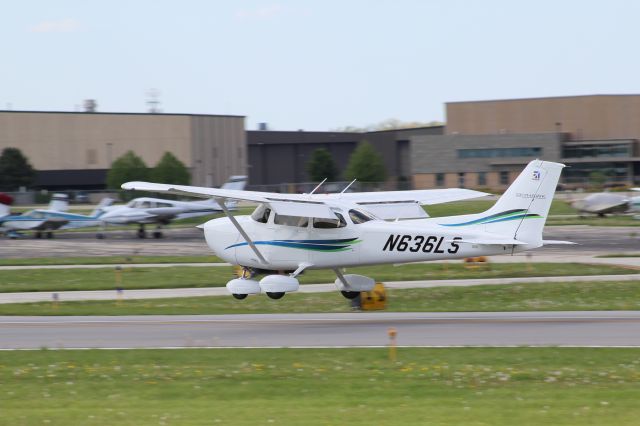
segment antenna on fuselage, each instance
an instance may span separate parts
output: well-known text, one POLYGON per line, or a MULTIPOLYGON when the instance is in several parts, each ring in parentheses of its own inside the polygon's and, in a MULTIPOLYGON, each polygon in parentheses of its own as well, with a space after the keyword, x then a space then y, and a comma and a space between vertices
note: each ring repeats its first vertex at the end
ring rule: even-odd
POLYGON ((357 179, 355 179, 349 183, 340 193, 341 194, 343 194, 352 184, 356 182, 357 179))
POLYGON ((322 186, 327 179, 326 177, 325 179, 316 186, 309 194, 310 195, 311 195, 318 189, 322 186))

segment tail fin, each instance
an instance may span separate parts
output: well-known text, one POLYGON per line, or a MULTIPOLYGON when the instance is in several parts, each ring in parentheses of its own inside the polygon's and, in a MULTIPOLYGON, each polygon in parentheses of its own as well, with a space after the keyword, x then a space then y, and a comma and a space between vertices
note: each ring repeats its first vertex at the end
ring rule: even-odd
POLYGON ((108 197, 104 197, 99 203, 93 211, 92 210, 91 216, 96 218, 100 216, 104 213, 104 207, 108 207, 108 206, 112 205, 115 200, 112 198, 108 197))
POLYGON ((490 209, 480 214, 467 217, 463 223, 447 223, 446 226, 456 226, 471 225, 482 227, 483 231, 520 241, 529 246, 538 247, 543 245, 542 234, 543 228, 550 209, 562 169, 564 164, 535 160, 529 163, 507 190, 490 209))
POLYGON ((13 197, 3 193, 0 193, 0 217, 4 217, 5 216, 10 215, 10 205, 13 204, 13 197))
POLYGON ((247 176, 230 176, 227 182, 221 186, 221 189, 240 190, 244 190, 245 187, 247 182, 247 176))
POLYGON ((49 204, 48 210, 52 210, 57 211, 64 212, 68 211, 69 207, 68 195, 63 193, 54 193, 49 204))

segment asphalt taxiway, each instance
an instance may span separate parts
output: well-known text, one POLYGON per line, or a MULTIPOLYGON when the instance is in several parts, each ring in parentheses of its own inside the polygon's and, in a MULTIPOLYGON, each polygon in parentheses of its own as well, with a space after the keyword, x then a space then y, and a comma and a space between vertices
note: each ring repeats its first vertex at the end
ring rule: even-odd
MULTIPOLYGON (((29 236, 16 240, 3 239, 0 245, 0 258, 29 258, 60 256, 119 256, 142 255, 208 255, 212 253, 205 243, 201 229, 191 228, 169 228, 164 230, 165 239, 137 239, 134 234, 134 229, 127 231, 112 231, 107 233, 107 239, 97 240, 92 232, 75 232, 59 233, 52 239, 35 239, 29 236)), ((574 246, 552 245, 535 250, 533 254, 550 254, 577 253, 588 255, 607 253, 640 252, 640 227, 597 227, 576 225, 574 226, 547 226, 544 231, 544 238, 552 240, 565 240, 578 243, 574 246)))
POLYGON ((388 331, 391 326, 397 330, 397 343, 401 346, 619 346, 640 347, 640 311, 597 311, 593 312, 503 312, 481 313, 391 313, 387 312, 335 314, 273 314, 185 316, 59 317, 0 317, 0 349, 64 348, 156 348, 205 347, 356 347, 383 346, 388 343, 388 331))

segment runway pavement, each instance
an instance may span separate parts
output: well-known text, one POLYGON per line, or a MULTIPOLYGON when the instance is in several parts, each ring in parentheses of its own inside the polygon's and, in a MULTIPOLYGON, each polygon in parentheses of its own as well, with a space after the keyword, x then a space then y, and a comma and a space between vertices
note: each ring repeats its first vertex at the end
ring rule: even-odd
POLYGON ((640 311, 603 311, 599 312, 512 312, 490 313, 385 313, 233 315, 191 316, 68 317, 0 317, 0 348, 7 349, 33 348, 136 348, 185 347, 355 347, 382 346, 388 343, 387 331, 391 326, 397 330, 397 341, 399 346, 512 346, 516 345, 549 346, 640 346, 640 311))

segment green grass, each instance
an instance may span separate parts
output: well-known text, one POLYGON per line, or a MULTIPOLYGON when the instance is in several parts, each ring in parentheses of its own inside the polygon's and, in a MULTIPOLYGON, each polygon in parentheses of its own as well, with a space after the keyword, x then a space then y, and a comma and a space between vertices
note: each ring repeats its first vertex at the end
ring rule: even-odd
MULTIPOLYGON (((523 311, 619 310, 640 310, 640 281, 624 282, 607 282, 585 282, 529 284, 489 285, 466 287, 444 287, 395 290, 389 288, 387 310, 398 312, 470 312, 523 311)), ((0 304, 0 315, 140 315, 163 314, 218 314, 273 313, 350 312, 349 302, 336 292, 326 293, 292 293, 277 301, 272 300, 263 295, 251 296, 241 302, 229 297, 206 297, 111 301, 60 302, 56 307, 48 302, 42 303, 0 304)))
POLYGON ((112 264, 116 265, 137 264, 185 263, 216 263, 224 261, 215 256, 212 255, 208 256, 104 256, 82 257, 65 257, 55 258, 51 257, 45 258, 12 258, 0 259, 0 266, 21 266, 44 265, 83 265, 112 264))
POLYGON ((597 258, 635 258, 640 257, 640 253, 612 253, 608 254, 595 256, 597 258))
POLYGON ((0 400, 3 423, 9 425, 49 424, 54 425, 159 425, 261 424, 292 425, 550 425, 636 425, 640 416, 640 351, 635 349, 521 348, 455 348, 449 349, 399 348, 397 363, 388 361, 387 349, 201 349, 167 350, 61 351, 44 350, 3 353, 0 363, 0 400))
MULTIPOLYGON (((156 267, 124 268, 120 273, 114 268, 86 269, 48 269, 4 270, 0 271, 0 292, 42 291, 95 290, 113 289, 117 286, 127 289, 205 287, 223 286, 233 277, 234 270, 231 266, 217 267, 203 267, 174 266, 170 267, 156 267), (120 281, 116 284, 117 274, 120 274, 120 281)), ((347 272, 369 276, 379 281, 404 281, 446 279, 520 277, 543 276, 594 275, 603 275, 636 273, 636 270, 620 266, 591 264, 561 263, 537 263, 528 265, 521 263, 499 263, 476 269, 470 269, 459 263, 451 264, 423 263, 396 266, 383 265, 353 268, 348 268, 347 272)), ((307 272, 299 277, 301 284, 333 282, 336 278, 334 272, 329 270, 316 270, 307 272)))

